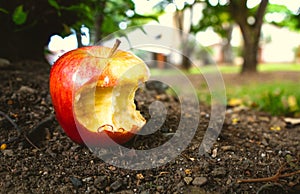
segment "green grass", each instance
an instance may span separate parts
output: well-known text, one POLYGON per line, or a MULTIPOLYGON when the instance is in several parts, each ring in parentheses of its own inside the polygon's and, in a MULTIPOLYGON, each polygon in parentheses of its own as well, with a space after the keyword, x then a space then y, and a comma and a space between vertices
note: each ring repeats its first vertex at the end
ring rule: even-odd
POLYGON ((266 72, 283 71, 300 71, 300 64, 286 63, 288 64, 281 63, 283 64, 279 63, 281 64, 261 64, 258 66, 258 70, 261 72, 266 72))
MULTIPOLYGON (((220 65, 216 66, 208 65, 209 66, 198 67, 194 67, 187 71, 183 72, 189 74, 194 74, 207 73, 214 72, 217 70, 224 74, 231 73, 239 73, 240 71, 241 66, 236 66, 220 65)), ((280 63, 276 64, 270 63, 272 64, 259 64, 258 67, 258 71, 261 72, 265 72, 284 71, 300 71, 300 64, 288 63, 280 63)), ((176 70, 172 69, 166 69, 162 70, 158 69, 151 69, 151 74, 154 75, 177 75, 176 70)))
POLYGON ((227 86, 227 96, 228 100, 233 99, 237 99, 241 100, 243 105, 254 108, 271 113, 272 115, 295 116, 300 116, 300 92, 299 83, 292 82, 288 81, 277 81, 279 82, 271 83, 252 84, 245 86, 227 86))
MULTIPOLYGON (((229 103, 231 99, 235 99, 242 102, 242 106, 243 105, 260 110, 268 112, 274 115, 293 116, 300 117, 300 85, 299 83, 283 80, 279 80, 271 83, 256 83, 238 86, 234 85, 226 85, 226 92, 228 101, 229 103)), ((295 71, 300 72, 300 64, 262 64, 257 67, 260 72, 291 71, 295 71)), ((207 88, 207 84, 202 84, 198 92, 198 96, 200 101, 210 104, 210 100, 211 96, 207 88)), ((199 68, 193 68, 188 72, 183 73, 192 74, 207 73, 215 71, 217 67, 207 66, 203 66, 199 72, 199 68)), ((240 67, 236 66, 218 66, 218 68, 223 74, 230 73, 237 73, 240 71, 240 67)), ((178 75, 175 69, 168 69, 163 71, 159 70, 151 70, 151 73, 157 76, 162 75, 178 75)))
POLYGON ((189 71, 190 74, 208 73, 214 72, 218 70, 219 71, 222 73, 238 73, 240 71, 240 67, 238 66, 222 66, 218 65, 220 66, 211 66, 195 67, 191 68, 189 71))
MULTIPOLYGON (((258 71, 261 72, 266 72, 285 71, 300 71, 300 64, 286 63, 280 63, 276 64, 259 64, 258 67, 258 71)), ((239 73, 241 69, 241 66, 234 66, 222 65, 218 65, 217 67, 220 72, 223 73, 239 73)), ((207 73, 212 72, 216 70, 216 67, 210 66, 203 66, 205 67, 197 68, 192 68, 190 71, 191 74, 203 73, 207 73), (199 70, 200 68, 200 72, 199 70)))

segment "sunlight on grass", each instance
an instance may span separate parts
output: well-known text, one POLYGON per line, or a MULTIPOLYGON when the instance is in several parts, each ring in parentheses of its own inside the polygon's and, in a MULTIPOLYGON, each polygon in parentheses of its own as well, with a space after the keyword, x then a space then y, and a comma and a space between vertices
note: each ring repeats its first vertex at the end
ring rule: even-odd
MULTIPOLYGON (((183 71, 184 73, 189 74, 198 74, 203 73, 201 74, 214 72, 217 70, 224 74, 231 73, 239 73, 241 68, 241 66, 236 66, 220 65, 216 66, 208 65, 209 66, 195 67, 194 67, 187 71, 183 71)), ((258 65, 258 71, 261 72, 266 72, 285 71, 300 71, 300 64, 286 63, 278 64, 280 63, 277 64, 262 64, 258 65)), ((156 69, 151 69, 151 74, 156 76, 161 75, 176 75, 176 71, 173 69, 162 69, 164 70, 156 69)))
MULTIPOLYGON (((268 112, 273 115, 277 115, 290 116, 300 117, 300 87, 299 83, 285 80, 280 80, 270 83, 255 83, 244 85, 226 85, 226 92, 228 101, 232 99, 240 101, 243 105, 259 110, 263 111, 268 112)), ((219 70, 223 74, 231 73, 234 74, 239 73, 241 67, 237 66, 217 66, 217 68, 213 66, 206 66, 199 68, 193 67, 188 71, 181 71, 188 75, 195 74, 199 74, 210 73, 219 70)), ((262 64, 258 66, 258 70, 261 72, 292 71, 300 72, 300 64, 262 64)), ((197 91, 199 100, 207 104, 210 104, 211 96, 205 82, 199 86, 197 91)), ((157 76, 164 76, 175 75, 179 73, 174 69, 167 69, 163 70, 155 69, 151 70, 152 75, 157 76)))
MULTIPOLYGON (((239 106, 241 105, 255 109, 263 111, 268 112, 273 115, 291 116, 300 117, 300 96, 299 83, 292 82, 288 81, 280 81, 273 83, 267 83, 244 85, 240 86, 232 85, 226 86, 226 93, 228 102, 233 101, 238 102, 239 106)), ((198 97, 201 103, 202 102, 210 105, 210 94, 205 84, 204 83, 198 91, 198 97)))
POLYGON ((227 96, 228 100, 233 99, 240 99, 243 105, 254 108, 271 113, 273 115, 298 116, 300 116, 300 96, 299 83, 292 82, 288 81, 279 81, 274 83, 269 83, 253 84, 241 86, 227 86, 227 96))
MULTIPOLYGON (((265 72, 284 71, 300 71, 300 64, 292 64, 286 63, 288 64, 281 63, 283 64, 259 64, 258 67, 258 71, 261 72, 265 72)), ((241 69, 241 66, 233 66, 223 65, 219 65, 217 66, 220 72, 225 73, 239 73, 241 69)), ((213 71, 214 69, 214 67, 210 66, 203 66, 205 67, 197 68, 192 68, 190 72, 191 74, 204 73, 208 73, 213 71), (199 71, 200 68, 200 73, 199 71)))
POLYGON ((300 71, 300 64, 286 64, 282 63, 284 64, 261 64, 258 66, 258 70, 261 72, 266 72, 283 71, 300 71))

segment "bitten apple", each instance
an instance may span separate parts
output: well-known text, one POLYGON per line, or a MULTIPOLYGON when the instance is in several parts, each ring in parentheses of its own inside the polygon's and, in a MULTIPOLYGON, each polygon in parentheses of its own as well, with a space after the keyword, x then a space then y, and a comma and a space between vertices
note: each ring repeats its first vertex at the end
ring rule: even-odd
POLYGON ((76 143, 97 146, 107 146, 111 145, 113 141, 117 143, 122 144, 130 140, 134 135, 146 122, 134 104, 134 96, 140 82, 145 82, 149 77, 149 70, 146 64, 140 58, 129 52, 118 50, 116 45, 113 49, 101 46, 88 46, 71 51, 65 54, 58 59, 53 66, 50 73, 50 92, 57 120, 67 135, 76 143))

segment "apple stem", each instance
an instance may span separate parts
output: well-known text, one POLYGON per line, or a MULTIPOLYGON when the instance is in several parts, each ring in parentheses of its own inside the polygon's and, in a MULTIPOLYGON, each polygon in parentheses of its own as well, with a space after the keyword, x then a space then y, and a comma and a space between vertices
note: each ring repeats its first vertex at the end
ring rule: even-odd
POLYGON ((108 56, 108 58, 112 57, 116 52, 121 42, 119 39, 116 39, 116 42, 115 42, 113 47, 110 52, 108 56))

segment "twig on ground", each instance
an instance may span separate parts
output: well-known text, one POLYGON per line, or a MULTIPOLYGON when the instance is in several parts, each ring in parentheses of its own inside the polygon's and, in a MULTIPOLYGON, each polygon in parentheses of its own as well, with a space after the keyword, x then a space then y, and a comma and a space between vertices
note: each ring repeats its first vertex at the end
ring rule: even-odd
POLYGON ((4 112, 0 111, 0 115, 1 115, 5 118, 12 124, 15 129, 17 129, 17 130, 20 136, 21 132, 21 128, 19 128, 17 124, 6 114, 4 112))
POLYGON ((7 144, 15 141, 18 140, 21 134, 21 128, 19 128, 17 124, 6 114, 2 111, 0 111, 0 115, 4 117, 5 119, 9 121, 9 122, 18 132, 18 136, 16 137, 11 138, 10 140, 4 141, 2 142, 1 140, 0 145, 5 144, 7 144))
MULTIPOLYGON (((0 142, 0 145, 5 144, 7 144, 15 141, 19 139, 21 134, 22 134, 22 130, 21 129, 8 115, 1 111, 0 110, 0 115, 1 115, 10 122, 15 129, 17 129, 18 133, 18 137, 14 137, 7 141, 0 142)), ((40 128, 46 127, 47 124, 54 119, 54 115, 52 115, 50 116, 39 123, 33 130, 34 131, 40 130, 40 128)), ((31 141, 25 133, 24 136, 25 139, 30 145, 39 150, 38 146, 35 145, 32 140, 31 141)))
POLYGON ((50 115, 50 116, 46 118, 39 123, 37 125, 34 129, 32 129, 30 133, 26 135, 24 135, 25 138, 30 145, 37 149, 39 149, 37 145, 36 147, 36 143, 37 143, 43 140, 45 140, 44 139, 46 135, 44 131, 43 130, 48 127, 53 120, 54 119, 54 115, 50 115))
POLYGON ((28 143, 34 147, 35 149, 40 150, 39 147, 36 146, 24 133, 24 137, 28 143))
POLYGON ((295 171, 290 173, 282 174, 280 173, 282 172, 284 167, 286 166, 284 165, 282 165, 278 170, 276 174, 272 176, 268 177, 259 178, 247 179, 239 179, 238 178, 237 183, 248 183, 261 182, 278 181, 278 179, 292 176, 298 174, 300 174, 300 170, 295 171))

